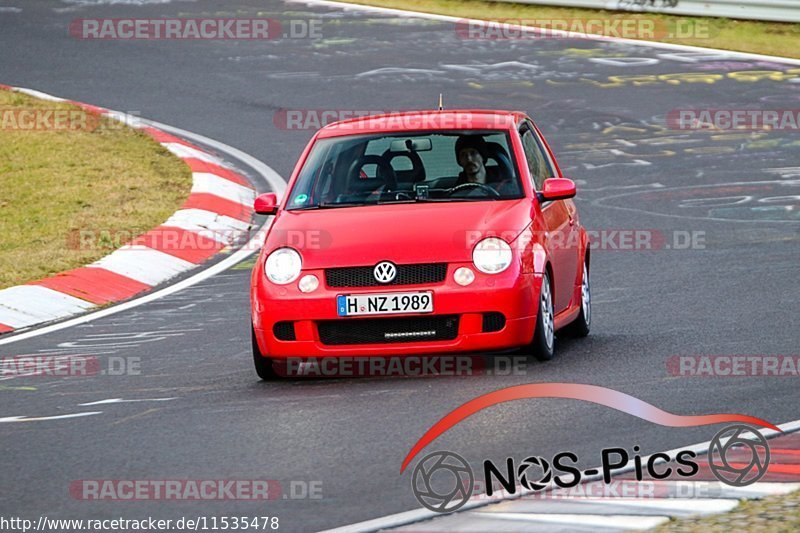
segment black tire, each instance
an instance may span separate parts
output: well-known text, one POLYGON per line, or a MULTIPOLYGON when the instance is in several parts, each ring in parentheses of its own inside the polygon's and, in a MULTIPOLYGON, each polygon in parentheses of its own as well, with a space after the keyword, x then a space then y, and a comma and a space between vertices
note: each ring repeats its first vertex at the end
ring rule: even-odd
POLYGON ((281 377, 274 369, 273 364, 273 360, 263 355, 261 352, 256 339, 254 328, 251 325, 251 339, 254 364, 256 372, 260 379, 266 381, 273 381, 279 379, 281 377))
POLYGON ((534 334, 532 342, 527 346, 523 350, 526 355, 531 355, 536 359, 540 361, 548 361, 554 358, 555 353, 554 348, 555 344, 554 325, 554 316, 552 298, 552 292, 549 274, 544 274, 539 294, 539 303, 534 334))
POLYGON ((564 332, 569 336, 574 337, 587 337, 590 331, 592 314, 591 309, 591 300, 590 271, 587 264, 584 260, 583 266, 581 290, 581 307, 579 315, 574 321, 564 328, 564 332))

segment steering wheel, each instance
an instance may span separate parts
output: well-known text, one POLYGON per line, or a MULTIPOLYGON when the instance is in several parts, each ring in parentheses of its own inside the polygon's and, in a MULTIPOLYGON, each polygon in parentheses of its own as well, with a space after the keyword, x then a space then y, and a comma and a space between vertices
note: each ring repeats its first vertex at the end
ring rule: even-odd
POLYGON ((480 189, 490 193, 490 194, 497 198, 502 198, 499 192, 493 188, 487 185, 480 183, 472 182, 468 182, 456 186, 449 190, 447 194, 449 198, 450 197, 457 192, 465 189, 472 188, 480 188, 480 189))

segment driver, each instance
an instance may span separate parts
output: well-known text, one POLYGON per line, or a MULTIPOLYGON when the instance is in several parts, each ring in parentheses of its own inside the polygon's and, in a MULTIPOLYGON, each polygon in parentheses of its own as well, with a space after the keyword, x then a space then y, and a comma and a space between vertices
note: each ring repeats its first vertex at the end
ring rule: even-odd
POLYGON ((489 158, 489 149, 482 135, 473 134, 471 135, 460 135, 455 144, 455 150, 457 162, 463 169, 459 175, 454 187, 468 183, 475 183, 489 186, 503 194, 506 177, 502 176, 498 166, 487 167, 486 163, 489 158))
POLYGON ((461 166, 463 170, 459 175, 456 185, 467 183, 476 183, 485 184, 489 181, 487 170, 485 164, 488 158, 488 148, 482 135, 462 135, 457 140, 455 144, 455 150, 457 162, 461 166))

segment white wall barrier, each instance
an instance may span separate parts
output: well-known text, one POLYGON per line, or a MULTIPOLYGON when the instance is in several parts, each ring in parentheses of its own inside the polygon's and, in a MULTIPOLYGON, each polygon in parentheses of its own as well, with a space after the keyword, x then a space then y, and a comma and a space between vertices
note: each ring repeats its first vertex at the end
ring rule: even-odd
POLYGON ((800 22, 800 0, 750 0, 746 1, 736 0, 497 0, 513 3, 539 4, 544 5, 630 11, 637 12, 650 12, 681 15, 717 17, 788 22, 800 22))

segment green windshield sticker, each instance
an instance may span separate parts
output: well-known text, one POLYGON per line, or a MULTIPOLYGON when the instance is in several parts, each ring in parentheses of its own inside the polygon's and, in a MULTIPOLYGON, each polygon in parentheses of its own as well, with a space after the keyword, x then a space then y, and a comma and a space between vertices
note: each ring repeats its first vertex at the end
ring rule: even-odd
POLYGON ((297 204, 301 204, 305 203, 308 199, 308 195, 304 194, 299 194, 301 195, 296 196, 293 202, 293 203, 297 204))

